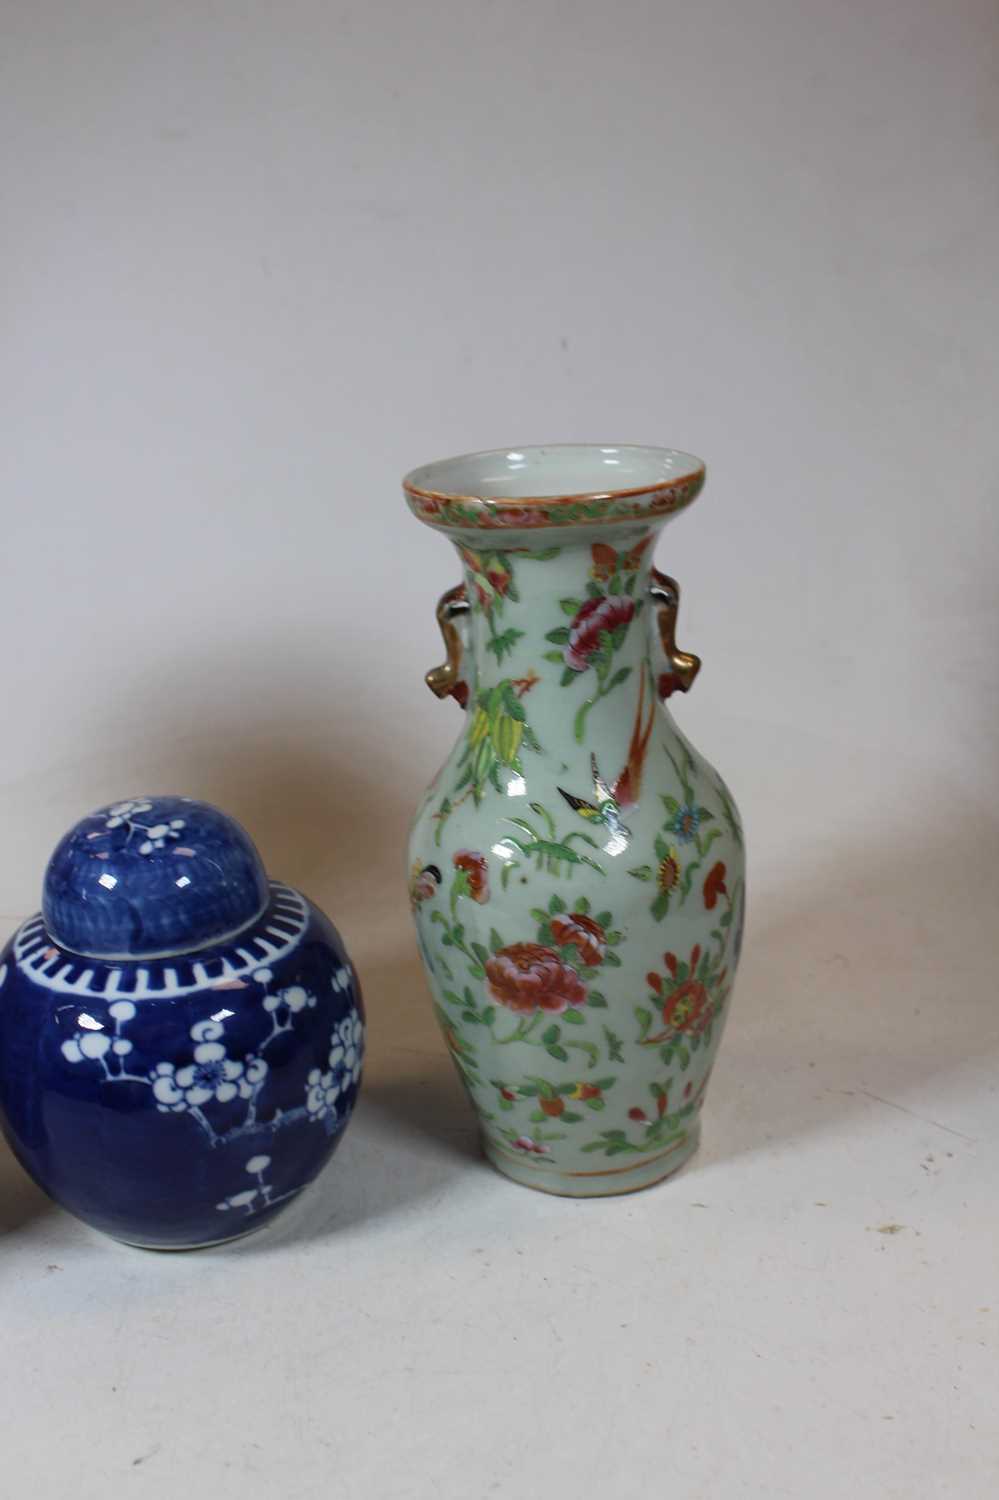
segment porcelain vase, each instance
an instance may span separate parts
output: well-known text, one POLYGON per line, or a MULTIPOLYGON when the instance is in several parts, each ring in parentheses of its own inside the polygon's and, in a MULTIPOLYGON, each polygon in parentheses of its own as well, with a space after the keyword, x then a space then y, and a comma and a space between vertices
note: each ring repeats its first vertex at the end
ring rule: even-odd
POLYGON ((456 544, 464 581, 444 595, 437 610, 448 659, 427 676, 434 694, 455 699, 466 715, 457 742, 417 812, 410 843, 410 891, 420 949, 441 1030, 479 1119, 486 1156, 504 1175, 535 1189, 578 1197, 627 1193, 672 1175, 697 1149, 704 1096, 726 1021, 740 948, 745 898, 743 837, 735 802, 720 776, 684 736, 670 712, 676 695, 691 688, 701 662, 675 644, 679 586, 651 563, 660 528, 694 499, 705 481, 702 462, 674 450, 570 445, 475 454, 431 464, 408 475, 403 486, 413 514, 456 544))
POLYGON ((334 925, 298 891, 267 878, 254 844, 238 823, 208 804, 177 797, 133 797, 103 808, 76 824, 56 847, 45 874, 42 911, 23 924, 0 953, 0 1125, 20 1163, 55 1201, 97 1229, 136 1246, 184 1250, 232 1239, 266 1224, 317 1175, 341 1140, 359 1089, 364 1040, 363 1006, 357 977, 334 925))

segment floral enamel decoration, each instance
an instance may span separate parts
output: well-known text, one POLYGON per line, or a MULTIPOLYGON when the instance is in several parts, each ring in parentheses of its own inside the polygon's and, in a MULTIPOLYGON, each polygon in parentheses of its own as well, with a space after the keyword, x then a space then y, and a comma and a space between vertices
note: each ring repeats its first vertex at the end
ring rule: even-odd
MULTIPOLYGON (((589 1068, 596 1066, 602 1054, 617 1061, 621 1040, 605 1025, 599 1041, 589 1040, 579 1028, 585 1027, 584 1008, 606 1010, 607 1000, 597 981, 603 968, 619 968, 622 961, 615 950, 623 939, 608 910, 592 916, 588 899, 580 896, 570 909, 558 894, 552 894, 546 908, 531 911, 532 938, 506 943, 494 927, 489 931, 489 945, 467 937, 464 923, 450 920, 439 910, 430 918, 442 928, 441 946, 460 953, 471 979, 484 982, 486 1005, 478 1003, 470 986, 442 991, 445 1004, 458 1010, 459 1019, 476 1027, 484 1026, 500 1046, 516 1042, 542 1048, 557 1061, 567 1061, 570 1049, 582 1053, 589 1068), (512 1028, 501 1023, 504 1010, 518 1018, 512 1028)), ((440 969, 453 982, 457 975, 448 955, 440 954, 440 969)), ((460 1052, 467 1063, 476 1056, 474 1045, 460 1052)), ((463 893, 452 891, 452 908, 456 910, 463 893)))
POLYGON ((529 724, 522 700, 536 682, 526 677, 519 680, 505 679, 478 694, 473 708, 463 775, 459 779, 457 791, 470 784, 475 801, 480 801, 489 783, 499 793, 504 790, 500 774, 503 770, 522 775, 521 747, 538 752, 541 747, 529 724))
POLYGON ((575 948, 581 963, 591 967, 599 967, 607 956, 608 936, 605 926, 586 911, 571 911, 557 912, 550 917, 547 924, 553 939, 559 946, 575 948))
POLYGON ((705 908, 712 911, 717 904, 720 896, 728 897, 728 889, 725 883, 726 867, 723 861, 718 861, 712 867, 703 884, 703 896, 705 908))
POLYGON ((519 942, 502 947, 485 962, 485 970, 489 993, 493 998, 516 1013, 535 1016, 539 1011, 557 1015, 570 1007, 585 1005, 586 991, 575 969, 562 961, 555 950, 534 942, 519 942))
POLYGON ((703 468, 697 473, 672 480, 650 489, 640 486, 614 494, 603 493, 553 497, 533 497, 529 505, 518 504, 515 499, 473 495, 444 494, 424 487, 416 476, 407 476, 403 486, 413 513, 423 522, 449 532, 484 531, 579 527, 594 522, 602 524, 633 521, 653 523, 678 512, 694 501, 704 482, 703 468))
POLYGON ((605 544, 594 544, 591 549, 593 560, 584 598, 567 597, 560 600, 561 611, 570 617, 570 624, 559 626, 547 632, 545 639, 562 648, 559 652, 544 652, 546 659, 563 664, 562 686, 573 683, 577 675, 592 672, 595 680, 592 691, 576 712, 572 730, 578 743, 583 741, 587 718, 593 707, 627 680, 632 670, 631 665, 614 667, 616 654, 624 643, 631 623, 644 606, 644 600, 634 598, 642 556, 648 543, 647 537, 622 556, 605 544))
MULTIPOLYGON (((685 903, 712 847, 723 835, 721 827, 715 824, 716 813, 696 797, 691 777, 696 768, 691 752, 679 745, 677 754, 664 747, 666 755, 675 773, 680 794, 668 793, 660 795, 666 818, 654 840, 656 864, 634 867, 628 872, 637 880, 654 882, 656 892, 650 909, 658 922, 669 912, 671 900, 685 903)), ((705 906, 712 910, 720 895, 728 895, 724 885, 725 865, 719 861, 713 868, 705 894, 705 906)), ((726 810, 733 836, 741 850, 741 831, 737 827, 727 795, 722 788, 718 793, 720 813, 726 810)))
POLYGON ((744 858, 737 812, 719 777, 677 731, 666 705, 691 687, 701 662, 676 644, 679 587, 651 566, 656 524, 701 486, 698 462, 661 450, 555 448, 469 457, 425 470, 408 490, 416 512, 452 536, 464 569, 464 583, 447 594, 438 613, 449 661, 427 677, 438 696, 466 687, 464 729, 416 819, 411 839, 411 891, 420 947, 445 1043, 479 1118, 486 1155, 500 1170, 525 1185, 578 1196, 630 1191, 671 1174, 695 1151, 705 1090, 727 1014, 744 913, 744 858), (545 497, 525 488, 532 470, 570 474, 565 492, 545 497), (500 546, 475 533, 503 528, 500 546), (622 473, 656 482, 621 485, 622 473), (595 484, 577 483, 592 461, 595 484))
POLYGON ((480 904, 488 902, 490 894, 488 870, 488 863, 484 855, 474 851, 462 849, 455 852, 452 861, 456 869, 465 876, 465 889, 457 888, 458 895, 467 893, 471 899, 480 904))
POLYGON ((503 618, 508 606, 521 603, 515 576, 515 563, 522 561, 547 561, 557 555, 557 547, 538 554, 510 549, 506 551, 485 551, 462 547, 459 551, 467 570, 471 588, 466 597, 470 599, 473 612, 481 616, 485 622, 487 630, 485 646, 499 664, 524 636, 524 631, 511 625, 503 629, 503 618))

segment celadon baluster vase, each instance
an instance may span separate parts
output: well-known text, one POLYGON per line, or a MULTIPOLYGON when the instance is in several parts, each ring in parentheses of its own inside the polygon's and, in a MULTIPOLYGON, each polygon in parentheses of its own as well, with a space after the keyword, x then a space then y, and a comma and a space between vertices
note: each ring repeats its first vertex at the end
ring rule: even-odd
POLYGON ((743 838, 734 802, 721 778, 680 732, 667 704, 691 686, 701 662, 675 645, 678 585, 651 565, 661 526, 697 497, 705 477, 701 461, 670 449, 567 445, 481 453, 430 464, 409 474, 403 484, 412 512, 457 545, 465 577, 437 607, 448 660, 427 676, 434 693, 455 698, 466 713, 461 735, 417 812, 410 841, 410 890, 418 937, 439 1023, 480 1122, 485 1154, 500 1171, 524 1186, 576 1197, 620 1194, 648 1186, 676 1172, 698 1147, 700 1114, 729 1006, 742 934, 745 892, 743 838))

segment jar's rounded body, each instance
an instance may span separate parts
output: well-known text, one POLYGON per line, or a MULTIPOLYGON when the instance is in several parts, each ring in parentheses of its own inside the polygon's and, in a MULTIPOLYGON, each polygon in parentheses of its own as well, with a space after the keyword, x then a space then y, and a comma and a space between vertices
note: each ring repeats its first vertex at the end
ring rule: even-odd
MULTIPOLYGON (((440 1027, 479 1117, 486 1154, 503 1173, 533 1188, 580 1197, 625 1193, 668 1177, 697 1149, 700 1110, 726 1019, 741 941, 746 891, 743 840, 737 809, 722 779, 678 730, 666 702, 691 684, 701 663, 674 645, 677 585, 651 567, 652 542, 665 516, 695 496, 704 473, 700 466, 645 491, 550 499, 488 499, 530 482, 523 470, 564 468, 577 477, 588 458, 582 450, 527 450, 444 462, 483 487, 451 497, 442 484, 406 483, 416 515, 456 542, 465 583, 445 596, 438 611, 450 660, 427 678, 437 694, 451 693, 466 710, 463 732, 417 813, 410 840, 410 891, 418 937, 440 1027)), ((601 449, 595 462, 612 462, 633 463, 624 450, 601 449)))
POLYGON ((185 1249, 221 1242, 262 1226, 316 1176, 338 1144, 358 1095, 363 1047, 363 1009, 359 985, 339 935, 328 919, 293 889, 274 883, 267 909, 255 925, 222 944, 182 956, 115 961, 82 957, 54 943, 40 915, 25 922, 0 954, 0 1124, 19 1162, 55 1201, 94 1227, 130 1244, 159 1249, 185 1249))

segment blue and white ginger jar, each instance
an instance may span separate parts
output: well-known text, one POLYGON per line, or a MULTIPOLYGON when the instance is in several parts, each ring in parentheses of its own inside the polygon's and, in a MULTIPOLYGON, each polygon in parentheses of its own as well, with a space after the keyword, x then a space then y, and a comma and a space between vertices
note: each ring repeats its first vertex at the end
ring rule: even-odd
POLYGON ((21 1165, 56 1202, 89 1224, 125 1242, 149 1248, 182 1249, 219 1243, 264 1225, 318 1174, 340 1141, 358 1095, 364 1043, 364 1012, 357 978, 334 925, 296 890, 267 878, 255 846, 238 823, 207 803, 176 797, 148 797, 119 802, 83 819, 59 842, 45 874, 42 912, 24 923, 0 953, 0 1124, 21 1165))

